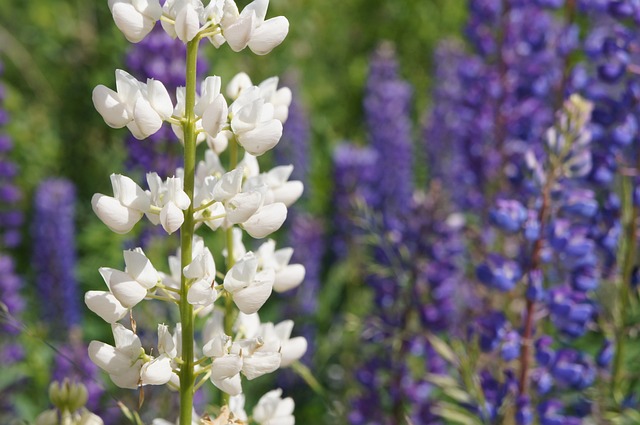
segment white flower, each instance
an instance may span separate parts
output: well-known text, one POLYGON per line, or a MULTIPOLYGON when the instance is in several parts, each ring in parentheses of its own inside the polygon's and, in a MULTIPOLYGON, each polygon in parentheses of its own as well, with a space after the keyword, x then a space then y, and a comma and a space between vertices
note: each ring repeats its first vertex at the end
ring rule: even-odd
POLYGON ((191 285, 188 291, 187 298, 190 304, 201 306, 209 306, 213 304, 217 298, 217 291, 214 289, 216 269, 213 257, 209 249, 205 247, 203 251, 183 270, 185 278, 195 280, 191 285))
POLYGON ((248 252, 245 256, 238 261, 229 271, 226 275, 224 281, 224 287, 232 296, 235 303, 242 312, 248 314, 254 313, 266 302, 272 291, 273 284, 275 277, 275 272, 271 269, 269 269, 258 272, 258 260, 252 252, 248 252))
MULTIPOLYGON (((160 280, 160 276, 156 270, 140 248, 130 251, 124 251, 124 255, 126 267, 124 272, 119 270, 103 267, 99 269, 100 273, 111 292, 120 304, 124 307, 128 309, 132 308, 146 297, 147 291, 155 287, 160 280)), ((108 301, 107 296, 94 302, 103 302, 108 301)), ((115 310, 114 314, 119 314, 119 309, 114 305, 115 310)), ((108 308, 103 305, 98 309, 103 311, 108 308)), ((110 316, 109 319, 111 319, 116 316, 110 316)), ((106 320, 110 322, 113 320, 106 320)))
POLYGON ((259 84, 261 95, 261 97, 274 106, 274 117, 283 123, 285 123, 288 117, 288 112, 292 99, 292 94, 290 89, 286 87, 282 87, 278 90, 278 84, 279 80, 278 77, 271 77, 259 84))
POLYGON ((275 251, 275 240, 268 240, 259 247, 257 254, 262 268, 273 268, 275 272, 274 290, 277 292, 283 292, 297 287, 303 280, 305 276, 305 269, 303 265, 299 264, 288 264, 293 254, 293 248, 283 248, 275 251))
POLYGON ((229 98, 235 101, 240 95, 243 90, 252 86, 253 85, 249 76, 245 72, 241 72, 236 74, 227 85, 226 93, 229 98))
POLYGON ((253 411, 253 419, 261 425, 295 425, 295 420, 293 413, 295 406, 293 399, 289 398, 282 399, 282 389, 277 389, 269 392, 260 398, 253 411))
POLYGON ((127 126, 136 139, 143 139, 157 132, 161 127, 163 121, 171 117, 173 106, 170 96, 162 83, 156 80, 148 79, 145 85, 123 70, 116 70, 116 92, 103 85, 97 86, 93 91, 92 97, 95 108, 102 116, 107 124, 114 128, 121 128, 127 126))
POLYGON ((266 185, 269 189, 265 194, 265 204, 270 204, 276 202, 283 202, 288 208, 299 199, 303 192, 304 186, 301 181, 288 181, 293 169, 293 164, 286 166, 278 166, 267 172, 258 175, 254 175, 246 181, 243 187, 245 191, 255 187, 266 185))
POLYGON ((286 367, 298 360, 303 356, 307 349, 307 340, 303 337, 290 337, 295 322, 289 320, 283 321, 274 326, 272 322, 260 323, 258 313, 247 315, 241 312, 235 324, 238 334, 248 339, 253 339, 257 338, 263 342, 258 351, 271 352, 279 352, 281 355, 281 362, 280 367, 286 367))
POLYGON ((271 149, 279 142, 283 131, 282 122, 274 117, 274 106, 261 97, 260 88, 253 86, 243 90, 240 95, 229 108, 231 119, 231 128, 239 144, 248 152, 253 155, 259 156, 271 149))
POLYGON ((232 50, 237 52, 242 50, 247 46, 255 53, 259 55, 264 55, 268 53, 282 42, 288 33, 289 23, 285 17, 280 16, 265 21, 269 0, 256 0, 245 7, 240 14, 233 0, 228 0, 225 4, 225 14, 221 23, 223 36, 229 44, 232 50))
POLYGON ((113 16, 116 25, 130 42, 136 43, 141 41, 146 35, 150 33, 156 23, 160 18, 162 14, 162 9, 158 0, 109 0, 109 7, 113 16))
POLYGON ((287 215, 287 209, 284 203, 274 203, 260 207, 255 214, 241 225, 251 236, 258 239, 263 238, 274 232, 280 228, 286 219, 287 215))
POLYGON ((201 0, 167 0, 163 7, 164 14, 175 22, 173 23, 162 20, 161 24, 164 30, 173 38, 177 37, 185 43, 189 42, 196 36, 200 29, 200 18, 204 13, 204 8, 201 0))
POLYGON ((115 233, 124 234, 130 231, 134 226, 150 208, 150 200, 148 195, 132 180, 128 177, 121 175, 111 174, 111 180, 114 196, 110 197, 102 194, 95 194, 92 199, 92 208, 96 215, 115 233))
POLYGON ((184 215, 183 210, 187 210, 191 201, 183 189, 183 182, 181 177, 170 177, 163 183, 157 173, 147 173, 147 179, 150 190, 149 194, 152 204, 160 209, 159 217, 152 214, 147 214, 147 217, 155 224, 160 223, 167 233, 171 234, 180 228, 184 220, 184 215))
POLYGON ((224 97, 220 92, 221 86, 221 82, 220 77, 215 76, 206 78, 202 85, 201 91, 201 95, 195 107, 195 115, 202 117, 201 126, 207 133, 208 139, 215 141, 225 125, 227 124, 228 110, 227 102, 224 97))
POLYGON ((113 324, 112 329, 115 342, 115 347, 99 341, 92 341, 89 346, 89 356, 94 363, 108 373, 115 384, 120 387, 134 389, 141 385, 162 385, 169 381, 172 373, 170 359, 166 356, 161 356, 156 359, 146 355, 138 336, 120 324, 113 324))

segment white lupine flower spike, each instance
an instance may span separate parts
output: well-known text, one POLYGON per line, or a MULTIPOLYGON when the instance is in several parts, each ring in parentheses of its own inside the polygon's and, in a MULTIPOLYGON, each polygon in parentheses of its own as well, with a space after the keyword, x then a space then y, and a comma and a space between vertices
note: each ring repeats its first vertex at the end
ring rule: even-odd
MULTIPOLYGON (((289 21, 281 15, 267 19, 268 0, 254 0, 240 12, 234 0, 210 0, 205 7, 202 0, 107 0, 115 23, 129 41, 138 43, 150 33, 159 20, 165 32, 187 45, 186 86, 176 88, 175 103, 161 80, 140 81, 122 69, 115 72, 115 89, 99 84, 91 94, 95 108, 111 128, 126 128, 140 141, 158 132, 166 121, 185 148, 184 167, 165 177, 151 171, 146 176, 148 191, 128 177, 112 173, 113 196, 95 193, 91 206, 98 217, 113 233, 127 234, 143 216, 170 234, 179 232, 180 246, 169 258, 166 272, 156 268, 140 247, 123 251, 124 266, 99 268, 107 289, 86 292, 85 302, 89 309, 111 325, 114 343, 91 341, 88 355, 119 387, 134 389, 147 385, 167 385, 180 392, 181 408, 176 423, 196 425, 201 419, 193 409, 192 396, 201 385, 209 383, 231 396, 211 423, 226 424, 294 425, 293 400, 282 397, 282 390, 270 391, 261 398, 250 417, 244 410, 243 383, 292 364, 303 356, 308 346, 304 337, 291 337, 294 322, 261 323, 257 313, 272 294, 298 287, 306 274, 302 264, 291 264, 292 248, 276 249, 274 240, 265 241, 255 253, 247 251, 242 241, 244 231, 254 238, 264 238, 278 230, 286 219, 288 208, 299 199, 304 189, 301 181, 289 180, 294 167, 287 165, 261 171, 258 158, 279 144, 291 102, 291 89, 278 86, 280 80, 273 76, 254 86, 248 74, 238 73, 224 88, 222 78, 210 75, 200 83, 200 92, 196 93, 196 59, 201 40, 207 38, 216 48, 228 43, 232 51, 247 49, 264 56, 281 43, 289 31, 289 21), (138 304, 167 302, 181 314, 175 326, 157 319, 157 346, 151 347, 137 336, 138 304), (210 249, 196 230, 224 231, 225 246, 210 249), (213 254, 224 256, 225 270, 218 270, 213 254), (245 155, 238 164, 239 146, 245 155), (205 149, 197 149, 198 144, 206 141, 205 149), (198 162, 197 155, 204 152, 204 158, 198 162), (203 339, 197 345, 196 334, 203 339)), ((152 422, 157 425, 170 423, 158 418, 152 422)))

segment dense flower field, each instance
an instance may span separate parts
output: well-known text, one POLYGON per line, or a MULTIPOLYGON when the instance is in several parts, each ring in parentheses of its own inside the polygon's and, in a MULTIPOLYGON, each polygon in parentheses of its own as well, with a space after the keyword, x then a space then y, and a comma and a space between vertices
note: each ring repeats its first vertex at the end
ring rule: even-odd
POLYGON ((307 424, 640 425, 639 294, 640 123, 640 2, 633 0, 495 0, 376 2, 365 0, 307 2, 300 0, 117 0, 86 2, 34 0, 7 6, 0 16, 0 331, 0 424, 248 424, 271 425, 307 424))

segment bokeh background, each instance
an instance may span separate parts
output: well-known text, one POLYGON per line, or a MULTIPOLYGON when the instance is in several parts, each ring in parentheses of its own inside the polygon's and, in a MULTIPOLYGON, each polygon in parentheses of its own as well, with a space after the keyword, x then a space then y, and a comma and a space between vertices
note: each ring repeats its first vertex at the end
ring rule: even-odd
MULTIPOLYGON (((294 334, 308 337, 309 351, 297 366, 245 385, 248 407, 275 385, 295 399, 297 424, 488 424, 546 425, 639 424, 640 368, 637 225, 640 209, 638 132, 640 112, 640 4, 634 0, 271 0, 268 16, 286 15, 292 26, 285 42, 265 57, 202 46, 198 75, 221 75, 223 84, 243 70, 257 83, 276 74, 294 95, 281 144, 260 159, 262 168, 293 163, 293 177, 305 182, 305 192, 274 239, 296 250, 292 261, 305 264, 308 278, 293 294, 273 296, 261 312, 262 321, 295 320, 294 334), (558 140, 546 133, 555 124, 562 136, 558 140), (558 116, 567 98, 574 102, 558 116)), ((96 85, 114 86, 114 69, 125 69, 140 79, 159 78, 169 87, 183 85, 184 47, 157 30, 137 46, 128 43, 113 23, 106 1, 54 0, 0 0, 0 300, 3 306, 0 339, 0 424, 28 423, 49 406, 47 388, 51 380, 67 377, 83 381, 90 390, 89 407, 111 424, 127 424, 117 403, 137 409, 140 392, 119 390, 86 357, 89 340, 110 341, 111 330, 84 306, 83 293, 104 288, 98 267, 121 267, 123 249, 141 245, 157 267, 166 270, 167 256, 174 254, 178 241, 141 224, 128 236, 113 235, 94 215, 89 204, 93 193, 111 193, 109 174, 123 172, 143 184, 146 170, 172 175, 181 152, 169 128, 140 143, 125 131, 110 129, 92 106, 91 93, 96 85)), ((145 387, 141 414, 146 424, 158 417, 174 420, 177 397, 164 389, 145 387)), ((175 313, 151 303, 135 313, 139 335, 152 345, 158 317, 175 322, 175 313)), ((197 395, 197 409, 214 415, 221 396, 208 385, 197 395)), ((223 240, 208 236, 217 264, 222 261, 223 240)))

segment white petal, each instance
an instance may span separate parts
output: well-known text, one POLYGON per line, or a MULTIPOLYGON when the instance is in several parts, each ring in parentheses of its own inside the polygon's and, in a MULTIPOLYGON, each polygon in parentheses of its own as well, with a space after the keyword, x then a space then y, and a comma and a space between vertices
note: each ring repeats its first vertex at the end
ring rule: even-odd
POLYGON ((108 323, 114 323, 122 319, 126 315, 128 311, 117 299, 114 295, 106 291, 89 291, 84 295, 85 303, 90 310, 99 316, 108 323))
POLYGON ((229 223, 235 224, 242 223, 248 220, 251 216, 255 214, 262 202, 262 195, 256 191, 237 194, 227 202, 225 208, 227 216, 226 217, 229 223))
POLYGON ((117 93, 103 85, 95 87, 92 94, 92 98, 94 106, 109 126, 113 128, 123 128, 131 119, 127 111, 127 105, 121 102, 117 93))
POLYGON ((274 290, 279 293, 292 289, 300 285, 304 279, 305 275, 305 269, 303 265, 299 264, 293 264, 285 267, 281 270, 276 273, 275 277, 274 290))
POLYGON ((250 40, 252 31, 255 26, 256 17, 254 12, 236 20, 230 25, 223 27, 223 35, 232 50, 238 52, 242 50, 246 47, 250 40))
POLYGON ((275 274, 272 269, 267 269, 256 274, 256 278, 251 284, 251 285, 232 294, 234 302, 243 313, 248 314, 256 313, 268 299, 271 294, 273 287, 273 281, 275 274))
POLYGON ((286 219, 287 213, 287 209, 285 205, 281 203, 274 203, 262 207, 248 220, 241 225, 252 237, 259 239, 267 236, 280 228, 286 219))
POLYGON ((233 293, 249 286, 255 277, 258 266, 258 260, 252 252, 248 252, 241 259, 237 260, 233 267, 226 273, 224 280, 224 288, 229 292, 233 293))
POLYGON ((130 276, 128 274, 118 270, 113 270, 110 277, 109 286, 113 294, 124 307, 128 308, 132 308, 145 298, 148 290, 143 287, 130 276))
POLYGON ((230 378, 238 374, 242 368, 243 362, 239 355, 225 355, 225 356, 213 359, 211 366, 211 380, 220 380, 230 378))
POLYGON ((243 89, 253 86, 250 77, 246 73, 242 72, 237 74, 236 74, 228 84, 226 91, 228 97, 234 100, 238 98, 243 89))
POLYGON ((266 21, 252 32, 248 45, 251 50, 256 54, 261 55, 267 54, 281 43, 288 34, 289 24, 288 19, 282 16, 279 16, 266 21))
POLYGON ((98 341, 91 341, 88 348, 88 353, 90 358, 96 365, 110 374, 118 374, 129 369, 131 363, 131 359, 111 345, 98 341))
POLYGON ((195 37, 199 30, 200 26, 198 14, 191 3, 186 3, 178 13, 175 19, 175 31, 179 39, 185 43, 189 42, 195 37))
MULTIPOLYGON (((163 120, 159 114, 145 98, 139 97, 136 101, 134 108, 134 120, 144 139, 145 138, 156 133, 162 126, 163 120)), ((134 134, 134 137, 140 139, 140 134, 134 134)))
POLYGON ((216 137, 226 123, 228 115, 228 107, 226 101, 222 95, 218 95, 210 105, 206 108, 202 117, 202 125, 204 130, 212 137, 216 137))
POLYGON ((228 379, 217 380, 211 379, 211 382, 218 388, 224 392, 232 396, 238 395, 242 393, 241 380, 239 373, 228 379))
POLYGON ((212 287, 212 283, 209 281, 201 280, 196 282, 189 288, 187 296, 188 302, 193 305, 203 306, 207 306, 212 305, 215 301, 217 297, 217 291, 212 287))
POLYGON ((140 211, 145 212, 149 210, 150 206, 150 200, 148 194, 130 178, 126 176, 117 174, 112 174, 110 178, 115 198, 119 200, 124 206, 140 211))
POLYGON ((283 343, 281 349, 282 360, 281 361, 281 367, 286 367, 290 365, 294 362, 300 359, 305 353, 307 349, 307 340, 303 337, 295 337, 283 343))
POLYGON ((137 389, 139 385, 140 376, 139 372, 142 365, 142 360, 137 360, 134 364, 126 370, 120 374, 110 374, 111 379, 115 385, 121 388, 133 389, 137 389))
POLYGON ((159 0, 132 0, 132 3, 137 10, 144 15, 156 21, 160 19, 162 14, 162 7, 160 4, 159 0))
POLYGON ((142 385, 162 385, 167 383, 170 379, 172 374, 171 359, 165 355, 163 355, 143 365, 140 372, 140 376, 142 385))
POLYGON ((147 83, 148 93, 148 101, 161 118, 163 121, 171 117, 173 113, 174 107, 172 103, 171 98, 166 88, 161 81, 149 79, 147 83))
POLYGON ((300 181, 290 181, 277 188, 273 189, 273 202, 280 202, 284 203, 288 208, 299 199, 302 194, 304 190, 304 184, 300 181))
POLYGON ((124 34, 128 41, 135 43, 140 42, 153 28, 155 24, 155 20, 147 17, 137 11, 133 5, 123 2, 116 2, 111 9, 114 21, 116 25, 124 34))
POLYGON ((218 76, 208 76, 201 84, 201 97, 197 100, 194 111, 196 115, 202 117, 206 108, 213 102, 220 93, 221 87, 221 78, 218 76))
POLYGON ((124 206, 116 199, 102 194, 95 194, 92 198, 92 208, 94 212, 107 227, 114 232, 120 234, 128 233, 142 217, 143 213, 124 206))
POLYGON ((134 359, 138 358, 142 350, 141 342, 138 336, 131 330, 118 323, 116 323, 111 325, 116 348, 130 358, 134 359))
POLYGON ((160 221, 163 227, 167 233, 172 234, 180 228, 184 221, 184 214, 182 210, 172 202, 168 202, 162 209, 160 213, 160 221))
POLYGON ((138 282, 142 286, 147 289, 155 287, 160 279, 157 271, 153 266, 150 260, 146 257, 142 251, 133 250, 125 250, 123 253, 126 266, 126 272, 138 282))
POLYGON ((243 374, 250 380, 254 379, 263 375, 277 370, 280 365, 281 361, 280 353, 266 353, 258 352, 250 356, 244 357, 242 369, 243 374))
POLYGON ((274 119, 262 124, 251 130, 236 134, 238 142, 246 151, 256 156, 260 156, 277 145, 282 135, 283 127, 280 121, 274 119))
POLYGON ((161 354, 165 354, 171 358, 175 358, 177 354, 177 350, 172 336, 168 329, 168 325, 160 324, 158 326, 158 352, 161 354))

